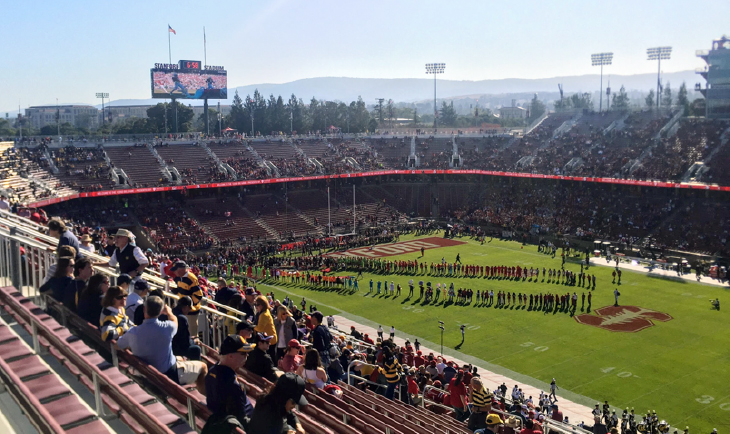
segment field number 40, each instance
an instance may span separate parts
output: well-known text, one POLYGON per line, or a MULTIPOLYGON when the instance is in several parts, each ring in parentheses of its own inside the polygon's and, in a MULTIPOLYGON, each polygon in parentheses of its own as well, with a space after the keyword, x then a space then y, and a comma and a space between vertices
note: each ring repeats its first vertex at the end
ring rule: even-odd
MULTIPOLYGON (((700 397, 696 398, 696 401, 701 404, 710 404, 716 399, 712 396, 707 395, 703 395, 700 397)), ((725 411, 730 411, 730 402, 726 402, 719 405, 719 408, 725 411)))
MULTIPOLYGON (((537 352, 544 352, 550 349, 549 348, 548 346, 535 346, 537 347, 533 347, 533 350, 537 352)), ((520 345, 520 346, 525 348, 529 348, 536 344, 530 342, 526 342, 520 345)))

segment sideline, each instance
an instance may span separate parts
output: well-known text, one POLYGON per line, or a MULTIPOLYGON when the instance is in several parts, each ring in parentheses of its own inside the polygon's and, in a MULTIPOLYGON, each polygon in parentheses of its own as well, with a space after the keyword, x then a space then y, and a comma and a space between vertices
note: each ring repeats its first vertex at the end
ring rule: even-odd
MULTIPOLYGON (((532 396, 534 401, 538 398, 541 390, 549 392, 550 385, 527 375, 521 374, 504 367, 500 366, 450 348, 444 347, 444 355, 461 365, 468 364, 478 367, 478 371, 489 389, 493 390, 504 382, 511 389, 515 383, 520 384, 526 396, 532 396)), ((569 417, 572 424, 577 424, 581 421, 592 422, 591 408, 597 401, 588 397, 560 388, 558 380, 559 393, 558 398, 558 405, 563 414, 569 417)), ((327 308, 336 312, 335 319, 335 325, 341 325, 345 331, 352 325, 362 332, 377 337, 377 324, 369 319, 358 316, 329 305, 319 302, 313 298, 308 298, 308 303, 327 308)), ((423 353, 432 352, 439 355, 440 345, 427 340, 419 339, 423 353)), ((412 342, 417 338, 396 329, 396 343, 403 346, 407 338, 412 342)), ((274 285, 259 283, 259 287, 263 286, 279 292, 299 297, 300 295, 287 289, 274 285)))

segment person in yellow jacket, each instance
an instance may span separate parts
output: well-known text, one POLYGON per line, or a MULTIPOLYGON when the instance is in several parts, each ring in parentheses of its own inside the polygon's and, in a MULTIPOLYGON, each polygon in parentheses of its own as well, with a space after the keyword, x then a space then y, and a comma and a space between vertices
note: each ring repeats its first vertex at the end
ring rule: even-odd
POLYGON ((266 297, 261 295, 255 299, 254 304, 256 310, 255 327, 255 332, 260 333, 266 333, 267 336, 273 336, 270 342, 270 353, 273 359, 275 355, 276 343, 278 342, 278 338, 271 312, 270 306, 266 297))

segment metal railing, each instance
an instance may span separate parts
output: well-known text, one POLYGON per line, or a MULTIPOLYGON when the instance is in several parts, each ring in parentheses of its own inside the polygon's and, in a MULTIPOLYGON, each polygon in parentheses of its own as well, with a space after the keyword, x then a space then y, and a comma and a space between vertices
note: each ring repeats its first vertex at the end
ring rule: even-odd
MULTIPOLYGON (((58 240, 45 233, 45 228, 25 218, 0 210, 0 283, 14 286, 28 297, 39 297, 39 287, 46 281, 48 267, 56 262, 55 251, 58 240)), ((226 321, 240 322, 246 317, 245 313, 217 302, 207 297, 202 298, 199 319, 199 327, 203 334, 203 341, 206 345, 215 346, 220 343, 227 334, 226 321)), ((150 284, 151 289, 161 289, 169 302, 179 298, 174 292, 175 284, 162 278, 157 270, 149 268, 140 276, 150 284)), ((119 274, 117 270, 105 265, 95 265, 95 272, 107 275, 114 285, 119 274)), ((109 258, 82 249, 81 254, 89 258, 93 263, 102 264, 108 262, 109 258)))

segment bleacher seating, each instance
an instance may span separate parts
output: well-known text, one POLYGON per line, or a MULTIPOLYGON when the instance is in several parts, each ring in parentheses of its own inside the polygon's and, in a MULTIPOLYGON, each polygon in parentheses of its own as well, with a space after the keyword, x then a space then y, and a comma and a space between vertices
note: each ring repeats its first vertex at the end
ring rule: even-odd
POLYGON ((56 177, 67 184, 72 188, 78 191, 89 191, 114 188, 114 184, 110 176, 110 169, 104 158, 104 151, 100 148, 76 148, 72 146, 49 150, 51 157, 59 171, 56 177))
POLYGON ((276 231, 279 237, 287 237, 293 232, 299 235, 316 232, 316 228, 305 220, 297 213, 295 209, 288 209, 284 201, 271 194, 265 194, 261 195, 248 195, 244 197, 244 206, 258 218, 264 218, 267 225, 276 231))
POLYGON ((159 185, 163 179, 158 162, 147 147, 148 146, 137 146, 111 147, 105 147, 105 150, 112 163, 116 167, 123 169, 130 179, 129 182, 132 187, 146 187, 159 185))
POLYGON ((155 147, 156 150, 169 167, 175 167, 181 175, 184 183, 189 184, 204 183, 218 179, 218 170, 215 163, 212 159, 202 147, 196 144, 179 144, 172 146, 168 145, 155 147))
POLYGON ((271 239, 272 235, 268 233, 266 229, 258 224, 254 218, 249 217, 247 213, 239 206, 235 199, 230 199, 223 202, 215 198, 205 198, 188 202, 186 209, 189 214, 196 216, 198 221, 212 234, 221 242, 229 240, 243 240, 244 236, 247 240, 260 239, 271 239), (228 212, 232 213, 227 218, 224 214, 228 212))

